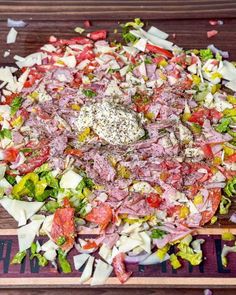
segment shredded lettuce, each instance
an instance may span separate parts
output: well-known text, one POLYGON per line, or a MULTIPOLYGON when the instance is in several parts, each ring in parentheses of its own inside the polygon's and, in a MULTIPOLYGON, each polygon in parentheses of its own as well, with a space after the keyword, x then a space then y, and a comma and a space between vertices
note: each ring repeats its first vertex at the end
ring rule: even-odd
POLYGON ((141 18, 135 18, 133 22, 128 22, 123 26, 127 27, 140 28, 141 28, 145 25, 144 24, 140 19, 141 18))
POLYGON ((190 262, 193 265, 199 265, 202 261, 203 255, 200 245, 205 241, 200 239, 193 242, 192 245, 192 249, 189 245, 192 240, 192 236, 190 235, 189 235, 186 237, 178 244, 177 248, 180 250, 176 255, 181 257, 181 258, 186 260, 190 262))
POLYGON ((236 177, 232 178, 234 179, 228 181, 224 189, 224 192, 228 195, 226 196, 231 197, 236 194, 236 177))
POLYGON ((236 245, 231 247, 226 245, 225 244, 222 250, 221 257, 222 264, 225 268, 226 267, 228 263, 227 259, 227 255, 232 252, 236 252, 236 245))
POLYGON ((24 251, 20 252, 16 253, 16 254, 13 258, 11 262, 11 264, 21 264, 24 259, 25 258, 27 253, 25 252, 27 251, 24 251))
POLYGON ((138 40, 137 39, 133 34, 132 35, 129 31, 134 28, 136 29, 140 28, 144 26, 144 24, 139 18, 135 18, 133 22, 128 22, 125 24, 121 24, 122 30, 122 37, 126 43, 134 43, 138 40))
POLYGON ((225 215, 226 213, 227 215, 232 202, 231 201, 230 199, 224 196, 222 196, 220 204, 220 208, 219 210, 220 214, 225 215))
POLYGON ((181 267, 181 265, 180 261, 179 261, 177 256, 175 254, 171 254, 170 257, 170 262, 173 269, 177 269, 181 267))

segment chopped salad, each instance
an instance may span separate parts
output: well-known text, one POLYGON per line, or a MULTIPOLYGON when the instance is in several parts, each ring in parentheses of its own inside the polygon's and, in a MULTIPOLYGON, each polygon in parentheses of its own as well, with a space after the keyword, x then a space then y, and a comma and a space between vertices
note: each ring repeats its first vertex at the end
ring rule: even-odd
MULTIPOLYGON (((78 270, 85 265, 80 281, 82 284, 92 277, 91 285, 103 284, 113 271, 121 283, 126 282, 132 274, 126 270, 126 263, 137 263, 141 265, 157 264, 168 260, 174 269, 180 268, 184 259, 195 265, 199 265, 203 259, 202 245, 205 240, 193 238, 192 234, 200 227, 217 221, 216 212, 227 215, 233 197, 236 193, 236 64, 223 58, 225 54, 212 45, 207 49, 184 50, 168 40, 168 34, 154 27, 145 30, 140 18, 122 25, 123 44, 107 40, 107 32, 103 30, 88 33, 79 27, 75 30, 80 36, 67 40, 51 36, 48 43, 41 47, 39 51, 25 57, 15 56, 17 67, 0 67, 1 93, 0 116, 0 192, 1 196, 0 203, 18 223, 19 252, 13 258, 12 263, 21 263, 27 254, 27 249, 31 249, 30 259, 37 259, 40 266, 51 264, 59 271, 70 274, 72 266, 65 257, 74 246, 79 254, 74 257, 74 268, 78 270), (37 240, 38 233, 48 236, 48 241, 41 245, 37 240), (176 246, 177 252, 170 254, 169 250, 172 245, 176 246), (95 268, 94 252, 97 258, 95 268), (83 238, 88 234, 92 238, 83 238)), ((224 246, 222 260, 225 266, 227 252, 235 252, 235 247, 224 246)))

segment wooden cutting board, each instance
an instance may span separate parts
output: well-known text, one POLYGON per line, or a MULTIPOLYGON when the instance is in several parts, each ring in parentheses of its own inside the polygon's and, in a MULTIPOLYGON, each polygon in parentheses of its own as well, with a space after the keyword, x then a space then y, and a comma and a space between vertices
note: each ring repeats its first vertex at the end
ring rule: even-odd
MULTIPOLYGON (((185 48, 203 48, 211 43, 223 50, 229 51, 231 60, 236 60, 236 0, 225 1, 219 0, 212 1, 208 0, 168 0, 164 1, 158 0, 143 1, 139 0, 101 1, 67 1, 61 0, 53 1, 45 0, 37 1, 24 0, 20 1, 0 1, 0 64, 5 65, 11 65, 15 54, 24 56, 36 51, 42 45, 47 42, 50 35, 54 35, 63 38, 68 38, 76 36, 73 29, 77 26, 83 26, 83 20, 92 20, 92 27, 87 30, 106 29, 110 32, 109 37, 120 41, 120 31, 118 22, 122 22, 139 17, 149 25, 153 25, 170 34, 170 40, 185 48), (15 19, 22 19, 28 23, 27 27, 18 29, 17 43, 12 45, 6 45, 6 36, 9 30, 5 24, 8 17, 15 19), (215 27, 209 24, 209 19, 219 19, 224 21, 224 25, 215 27), (213 29, 219 30, 218 35, 211 39, 207 39, 206 32, 213 29), (4 51, 11 49, 11 56, 3 58, 4 51), (118 33, 114 33, 114 29, 118 29, 118 33)), ((198 234, 206 240, 203 247, 206 258, 200 266, 192 267, 187 263, 179 270, 173 271, 166 262, 160 265, 141 267, 133 265, 128 266, 133 272, 133 277, 123 286, 130 287, 143 286, 147 287, 160 286, 168 287, 179 286, 191 287, 202 286, 224 286, 231 287, 236 286, 236 273, 235 254, 231 255, 227 269, 221 265, 220 254, 223 243, 220 238, 220 234, 225 231, 230 231, 236 234, 236 226, 228 222, 228 216, 220 216, 218 224, 200 230, 198 234)), ((74 271, 68 275, 53 273, 49 267, 40 269, 36 261, 26 260, 22 266, 10 266, 10 260, 18 250, 18 244, 16 234, 16 222, 0 207, 0 287, 37 287, 41 286, 56 287, 71 287, 80 286, 77 279, 81 273, 74 271)), ((106 287, 121 287, 116 278, 112 276, 107 283, 106 287)), ((235 202, 229 215, 236 209, 235 202)), ((70 261, 75 253, 72 251, 69 257, 70 261)))

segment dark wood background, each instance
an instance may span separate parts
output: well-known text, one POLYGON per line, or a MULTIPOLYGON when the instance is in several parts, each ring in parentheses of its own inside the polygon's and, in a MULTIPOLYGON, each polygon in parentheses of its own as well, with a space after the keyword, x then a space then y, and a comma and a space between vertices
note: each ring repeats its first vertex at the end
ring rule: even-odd
MULTIPOLYGON (((137 0, 128 0, 112 1, 108 0, 96 1, 77 0, 72 1, 60 0, 54 1, 44 0, 32 1, 34 0, 6 1, 0 1, 0 65, 9 65, 13 63, 13 56, 16 54, 22 56, 29 54, 35 51, 42 45, 48 41, 48 37, 52 34, 56 36, 65 38, 75 36, 74 29, 77 26, 83 26, 83 20, 91 20, 92 26, 88 31, 104 28, 110 32, 109 38, 119 40, 119 21, 122 22, 138 17, 145 21, 149 25, 154 25, 170 34, 170 39, 180 46, 187 48, 203 48, 212 43, 221 49, 229 51, 231 60, 236 60, 236 0, 229 0, 225 1, 221 0, 151 0, 147 1, 137 0), (22 19, 28 23, 27 27, 18 29, 17 44, 6 45, 6 38, 9 28, 7 28, 6 21, 8 17, 15 19, 22 19), (208 23, 210 19, 219 19, 224 21, 224 26, 212 26, 208 23), (213 29, 219 30, 218 35, 210 39, 207 38, 206 32, 213 29), (11 50, 11 54, 8 58, 3 58, 4 51, 9 49, 11 50), (114 33, 114 28, 118 29, 118 33, 114 33)), ((102 294, 110 294, 117 295, 122 293, 139 295, 144 294, 158 294, 162 295, 177 294, 190 294, 192 295, 203 294, 203 290, 197 289, 189 290, 191 289, 158 289, 134 289, 130 290, 112 289, 83 289, 83 295, 102 294)), ((4 211, 0 208, 0 229, 7 228, 16 228, 16 224, 12 218, 4 211)), ((40 294, 68 294, 77 294, 79 290, 45 290, 40 290, 40 294)), ((39 290, 29 290, 1 290, 0 294, 18 294, 23 291, 25 295, 32 294, 39 294, 39 290)), ((231 289, 229 290, 216 289, 213 293, 219 295, 236 294, 236 290, 231 289)), ((222 226, 232 226, 227 221, 227 216, 223 216, 215 227, 222 226)), ((234 212, 235 205, 231 208, 234 212)))

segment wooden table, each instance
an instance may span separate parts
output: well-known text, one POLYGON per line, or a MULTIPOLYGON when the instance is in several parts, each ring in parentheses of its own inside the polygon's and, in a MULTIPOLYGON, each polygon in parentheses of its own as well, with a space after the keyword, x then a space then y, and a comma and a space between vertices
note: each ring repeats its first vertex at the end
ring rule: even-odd
MULTIPOLYGON (((77 0, 71 1, 59 0, 55 1, 43 0, 38 1, 30 0, 22 0, 20 1, 0 1, 0 63, 4 65, 9 65, 13 63, 13 56, 16 54, 22 56, 27 55, 37 50, 40 46, 48 41, 49 35, 53 35, 67 38, 75 36, 74 29, 77 26, 83 26, 83 20, 91 20, 92 26, 88 31, 103 28, 108 30, 111 39, 120 39, 118 21, 123 22, 139 17, 149 25, 154 25, 170 34, 170 40, 181 46, 188 48, 203 48, 211 43, 223 50, 229 51, 231 60, 236 60, 236 0, 216 0, 212 1, 208 0, 151 0, 147 1, 135 0, 128 0, 112 1, 108 0, 96 1, 87 1, 77 0), (19 33, 16 44, 10 45, 6 45, 6 36, 9 30, 6 25, 6 21, 8 17, 15 19, 22 19, 28 23, 27 27, 18 29, 19 33), (224 25, 220 26, 214 27, 209 24, 209 19, 219 19, 224 21, 224 25), (218 35, 210 39, 207 38, 206 32, 215 28, 219 31, 218 35), (11 49, 11 54, 8 58, 3 58, 3 51, 11 49), (114 33, 114 28, 118 29, 118 33, 114 33)), ((148 293, 152 294, 201 294, 201 290, 187 290, 179 289, 159 290, 149 289, 148 293)), ((5 211, 0 208, 0 229, 16 228, 16 223, 5 211)), ((219 228, 223 226, 229 226, 228 216, 221 216, 218 223, 213 228, 219 228)), ((236 291, 232 289, 228 291, 219 289, 213 294, 234 294, 236 291)), ((108 290, 104 291, 100 289, 99 293, 114 294, 120 294, 120 289, 108 290)), ((95 294, 95 289, 83 290, 83 294, 95 294)), ((139 289, 131 291, 136 294, 143 294, 146 290, 139 289)), ((18 294, 17 292, 3 290, 0 294, 18 294)), ((64 294, 64 290, 57 290, 55 293, 50 290, 50 294, 64 294)), ((38 294, 32 291, 24 291, 24 294, 38 294)), ((74 290, 69 290, 70 294, 74 294, 79 291, 74 290)), ((42 294, 47 294, 47 290, 42 290, 42 294)), ((236 208, 233 204, 232 209, 236 208)))

